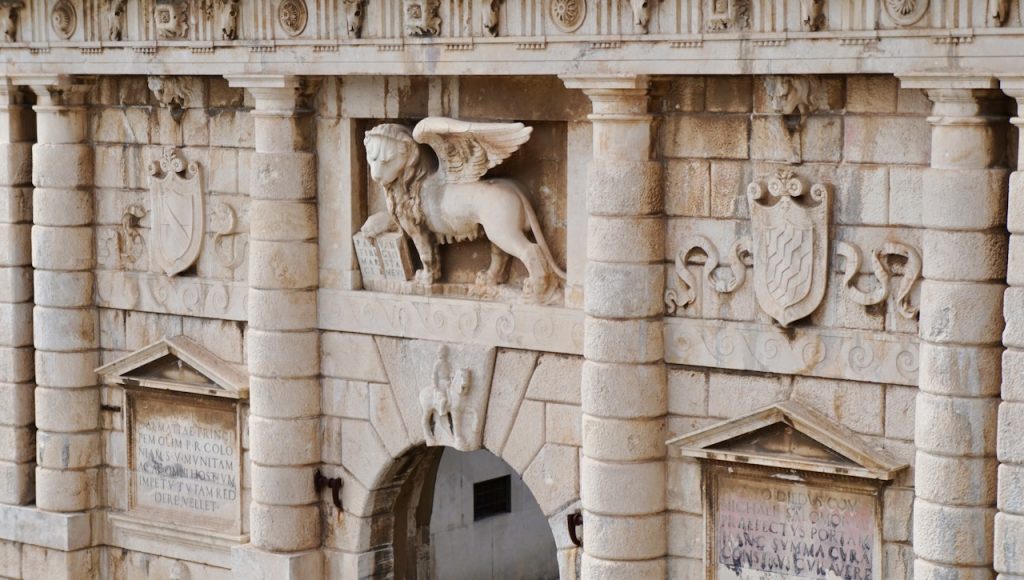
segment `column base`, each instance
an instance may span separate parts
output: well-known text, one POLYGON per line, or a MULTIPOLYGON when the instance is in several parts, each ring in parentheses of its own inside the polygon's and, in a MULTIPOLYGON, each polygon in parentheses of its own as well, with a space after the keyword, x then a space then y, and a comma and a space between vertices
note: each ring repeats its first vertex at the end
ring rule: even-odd
POLYGON ((323 554, 319 549, 302 552, 290 553, 276 553, 264 551, 249 544, 233 549, 233 556, 232 577, 238 580, 303 580, 323 577, 323 554))

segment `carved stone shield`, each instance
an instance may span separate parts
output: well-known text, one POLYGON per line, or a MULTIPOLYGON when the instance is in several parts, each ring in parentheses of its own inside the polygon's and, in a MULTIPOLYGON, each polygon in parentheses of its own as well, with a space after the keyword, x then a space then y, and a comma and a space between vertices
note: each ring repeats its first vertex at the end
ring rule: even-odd
POLYGON ((828 230, 830 199, 828 188, 822 184, 814 184, 808 192, 804 183, 789 171, 781 171, 769 180, 767 193, 760 183, 751 183, 747 190, 753 234, 752 246, 755 294, 761 308, 784 327, 812 313, 823 299, 827 282, 828 230))
POLYGON ((152 256, 154 267, 173 277, 193 265, 199 256, 205 229, 204 203, 200 168, 196 162, 187 163, 177 150, 168 148, 160 160, 152 163, 150 181, 153 237, 152 256))

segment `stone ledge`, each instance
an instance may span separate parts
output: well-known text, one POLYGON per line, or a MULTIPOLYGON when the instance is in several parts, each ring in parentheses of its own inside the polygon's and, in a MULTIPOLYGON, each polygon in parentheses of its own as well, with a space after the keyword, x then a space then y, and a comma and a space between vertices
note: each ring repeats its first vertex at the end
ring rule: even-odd
POLYGON ((320 329, 399 337, 458 342, 472 342, 476 344, 570 354, 582 354, 584 313, 578 310, 522 304, 511 304, 444 298, 388 294, 365 291, 321 290, 319 294, 320 329))
POLYGON ((59 513, 42 511, 34 506, 20 506, 0 505, 0 539, 63 551, 76 551, 93 545, 91 517, 89 512, 59 513))
POLYGON ((246 283, 185 277, 169 278, 161 274, 104 270, 96 270, 97 303, 99 307, 240 321, 247 321, 246 302, 248 287, 246 283))
POLYGON ((248 545, 249 535, 232 535, 162 524, 110 512, 107 516, 107 525, 108 545, 165 557, 190 561, 217 567, 230 568, 233 564, 233 551, 240 546, 248 545))
POLYGON ((261 550, 247 544, 233 549, 232 577, 238 580, 301 580, 323 577, 323 555, 321 551, 317 550, 295 553, 274 553, 261 550))
POLYGON ((831 328, 796 328, 785 331, 775 326, 764 324, 676 318, 665 318, 665 358, 667 363, 749 371, 774 373, 912 386, 917 386, 919 361, 917 336, 831 328))

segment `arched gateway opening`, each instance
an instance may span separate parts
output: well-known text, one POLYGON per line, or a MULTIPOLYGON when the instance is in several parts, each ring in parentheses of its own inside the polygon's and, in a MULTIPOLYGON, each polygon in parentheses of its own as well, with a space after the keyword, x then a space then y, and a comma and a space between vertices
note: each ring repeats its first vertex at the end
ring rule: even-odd
POLYGON ((522 478, 509 465, 486 449, 463 453, 453 448, 417 446, 396 459, 384 479, 390 483, 376 492, 374 511, 378 514, 372 530, 377 546, 374 557, 374 578, 458 580, 514 579, 545 580, 559 578, 559 565, 555 540, 548 520, 522 478))

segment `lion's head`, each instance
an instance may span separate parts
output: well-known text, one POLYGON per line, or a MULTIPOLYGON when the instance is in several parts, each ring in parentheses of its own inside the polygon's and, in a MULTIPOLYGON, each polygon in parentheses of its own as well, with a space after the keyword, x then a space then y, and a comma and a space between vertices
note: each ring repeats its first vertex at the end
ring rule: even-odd
POLYGON ((403 125, 393 124, 380 124, 366 133, 364 141, 371 178, 385 189, 389 213, 398 218, 411 216, 416 224, 422 223, 423 219, 420 201, 420 190, 423 180, 429 175, 431 168, 430 160, 423 154, 418 143, 413 139, 411 130, 403 125))

